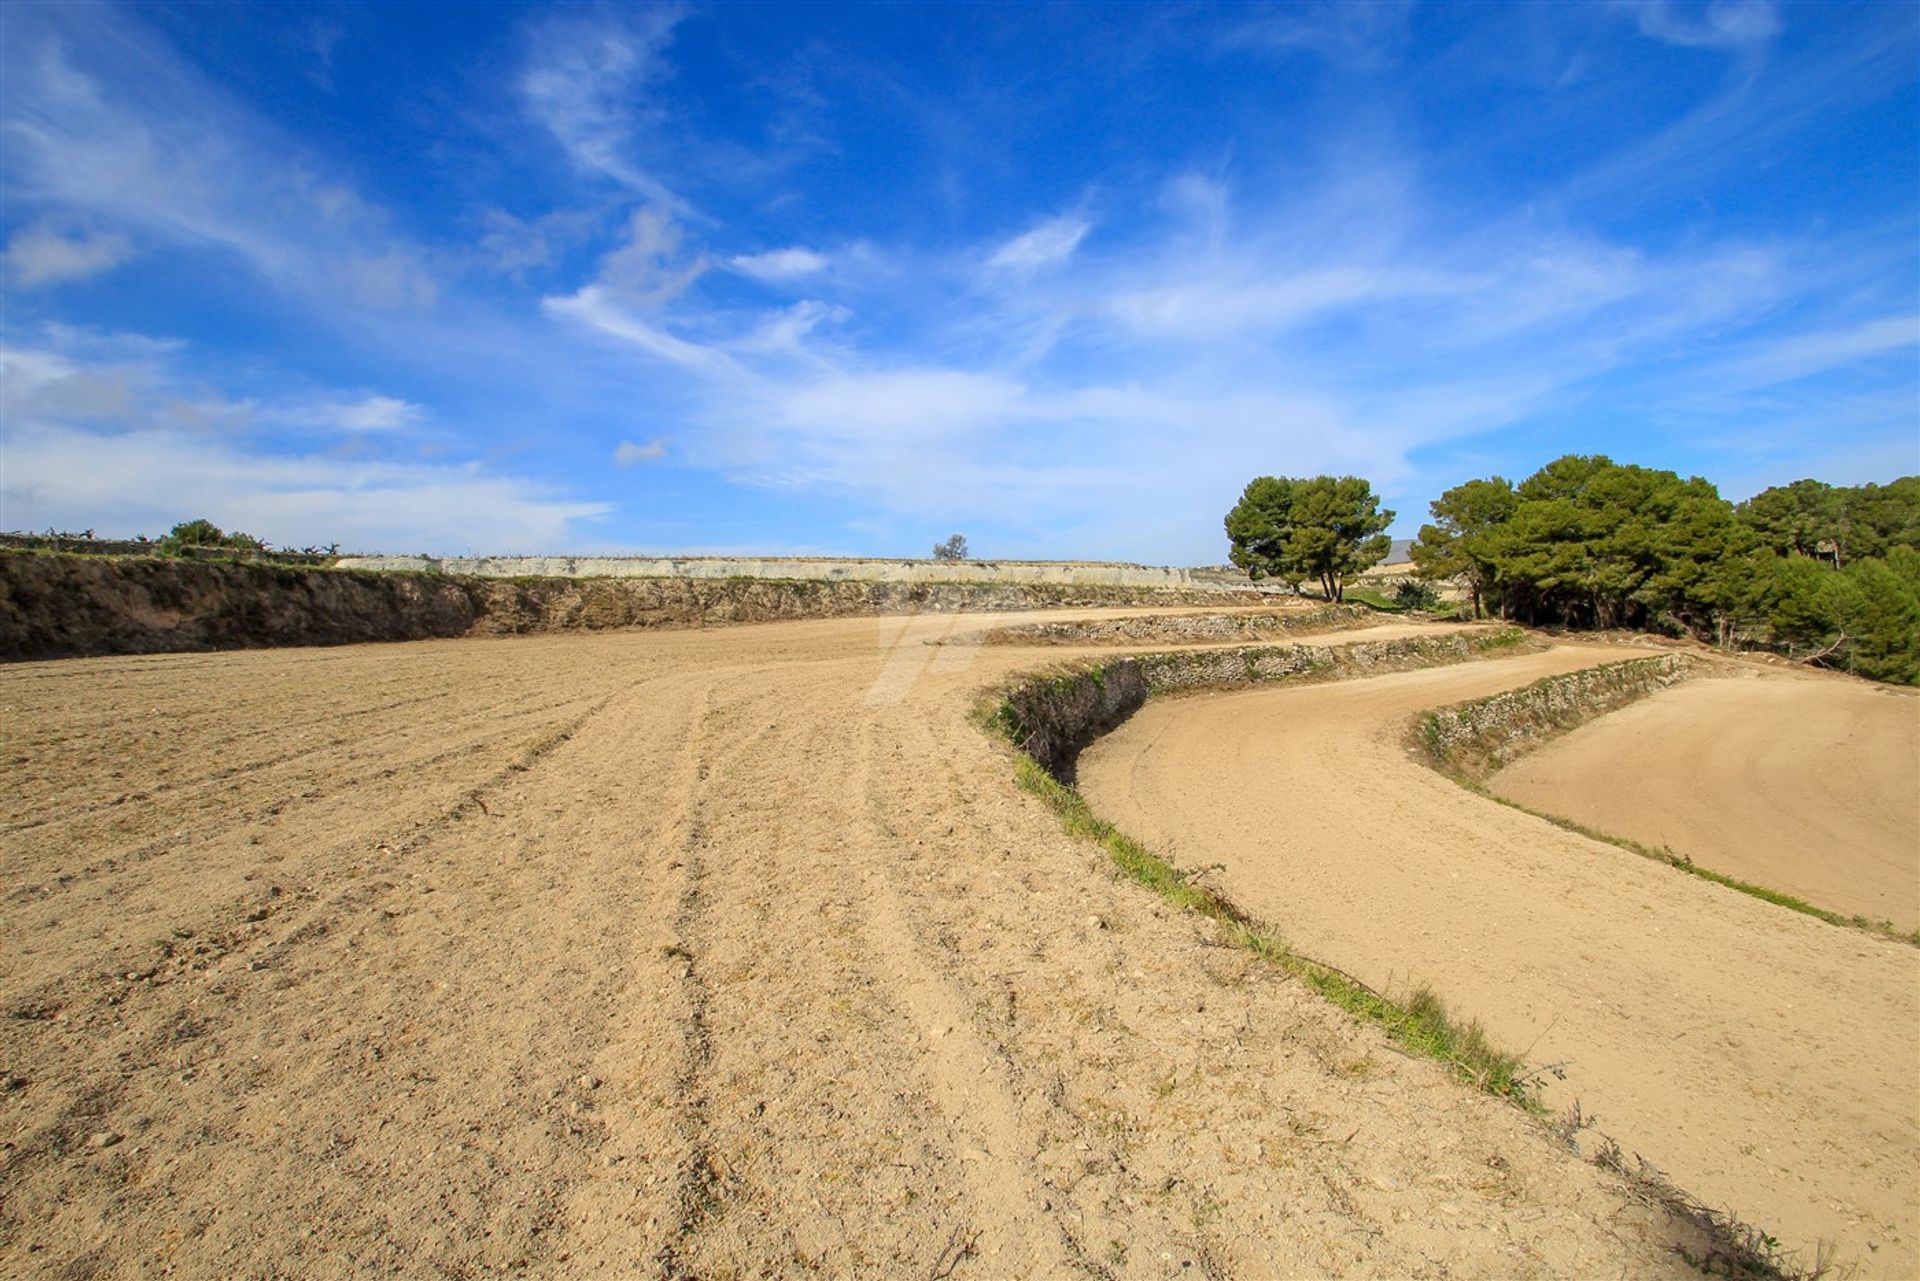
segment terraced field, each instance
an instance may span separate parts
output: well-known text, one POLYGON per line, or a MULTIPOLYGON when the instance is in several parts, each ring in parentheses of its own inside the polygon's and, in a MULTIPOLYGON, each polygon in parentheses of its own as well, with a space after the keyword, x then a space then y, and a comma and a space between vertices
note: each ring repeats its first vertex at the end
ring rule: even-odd
MULTIPOLYGON (((1002 614, 71 661, 0 668, 0 1079, 0 1271, 27 1276, 696 1275, 890 1274, 931 1276, 1682 1275, 1685 1229, 1561 1146, 1535 1121, 1458 1083, 1126 881, 1012 782, 1006 752, 966 720, 978 693, 1014 671, 1074 653, 946 643, 1013 620, 1002 614)), ((1782 1056, 1769 1028, 1680 1064, 1782 1056)), ((1825 936, 1802 946, 1816 973, 1854 977, 1825 936)), ((1903 1017, 1891 997, 1853 989, 1856 1004, 1903 1017)), ((1505 818, 1426 834, 1463 841, 1505 818)))
MULTIPOLYGON (((1214 883, 1305 951, 1390 991, 1430 983, 1457 1012, 1482 1019, 1500 1043, 1566 1066, 1547 1097, 1599 1116, 1599 1128, 1703 1200, 1765 1226, 1810 1262, 1824 1240, 1865 1275, 1906 1277, 1920 1272, 1920 949, 1791 912, 1478 797, 1417 763, 1404 738, 1417 712, 1634 654, 1627 647, 1556 645, 1544 653, 1358 681, 1152 703, 1080 759, 1080 787, 1097 812, 1188 866, 1222 865, 1214 883)), ((1612 804, 1569 809, 1550 785, 1522 791, 1529 804, 1631 835, 1660 807, 1687 814, 1696 831, 1746 832, 1781 803, 1804 811, 1795 833, 1892 827, 1907 856, 1876 861, 1837 841, 1796 846, 1798 876, 1839 884, 1867 862, 1910 903, 1920 891, 1920 829, 1912 820, 1920 741, 1906 732, 1920 701, 1841 679, 1752 678, 1692 681, 1594 722, 1544 750, 1543 761, 1569 750, 1613 770, 1612 804), (1716 708, 1674 746, 1605 751, 1613 725, 1703 704, 1716 708), (1678 767, 1686 746, 1711 736, 1734 762, 1762 756, 1783 785, 1768 792, 1749 768, 1678 767), (1813 780, 1848 775, 1864 796, 1813 780), (1800 727, 1786 734, 1777 681, 1800 727), (1850 723, 1852 735, 1813 729, 1850 723), (1891 715, 1861 719, 1861 704, 1891 715)), ((1598 787, 1591 777, 1567 795, 1591 798, 1598 787)), ((1498 778, 1531 769, 1527 757, 1498 778)))
POLYGON ((1720 872, 1798 896, 1823 908, 1912 931, 1920 928, 1920 694, 1819 673, 1753 675, 1743 679, 1689 681, 1600 719, 1518 761, 1495 778, 1492 786, 1502 796, 1681 855, 1720 872))

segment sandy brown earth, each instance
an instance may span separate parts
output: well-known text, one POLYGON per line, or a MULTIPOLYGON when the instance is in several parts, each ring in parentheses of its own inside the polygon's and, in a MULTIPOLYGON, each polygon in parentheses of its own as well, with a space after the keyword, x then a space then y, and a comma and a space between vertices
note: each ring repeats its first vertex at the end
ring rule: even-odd
MULTIPOLYGON (((1189 866, 1225 864, 1215 882, 1246 909, 1276 924, 1302 950, 1392 990, 1430 983, 1456 1011, 1483 1019, 1498 1043, 1569 1065, 1549 1096, 1599 1115, 1599 1129, 1655 1164, 1689 1192, 1767 1228, 1809 1260, 1823 1238, 1867 1276, 1914 1277, 1920 1261, 1920 950, 1772 906, 1478 797, 1414 762, 1403 735, 1417 711, 1630 654, 1630 649, 1560 646, 1539 655, 1358 681, 1152 703, 1080 760, 1080 784, 1095 810, 1189 866)), ((1742 797, 1700 793, 1696 803, 1722 813, 1742 797)))
POLYGON ((0 1080, 0 1273, 66 1277, 650 1275, 1650 1277, 1687 1271, 1668 1249, 1678 1230, 1515 1110, 1466 1089, 1129 883, 1011 783, 1007 754, 964 719, 978 689, 1041 655, 923 643, 1002 615, 88 660, 0 668, 0 1080))
POLYGON ((1583 726, 1504 769, 1489 782, 1494 791, 1521 803, 1691 858, 1693 862, 1848 915, 1890 921, 1903 932, 1920 928, 1920 694, 1831 675, 1751 672, 1745 679, 1698 680, 1678 685, 1583 726))

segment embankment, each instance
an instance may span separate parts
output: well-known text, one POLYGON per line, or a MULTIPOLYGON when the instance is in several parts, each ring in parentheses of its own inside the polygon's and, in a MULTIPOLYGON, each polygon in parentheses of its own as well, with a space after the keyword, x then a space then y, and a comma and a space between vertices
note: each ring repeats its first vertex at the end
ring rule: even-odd
POLYGON ((992 629, 979 638, 981 643, 996 645, 1130 645, 1145 643, 1189 643, 1222 640, 1253 640, 1306 631, 1344 629, 1360 626, 1383 617, 1364 605, 1345 604, 1315 608, 1273 610, 1255 613, 1214 613, 1052 621, 1012 625, 992 629))
MULTIPOLYGON (((1094 814, 1150 849, 1169 851, 1254 920, 1276 923, 1305 952, 1387 992, 1428 983, 1456 1013, 1483 1021, 1491 1041, 1565 1073, 1540 1077, 1543 1104, 1558 1114, 1576 1101, 1628 1155, 1641 1154, 1704 1203, 1765 1227, 1807 1262, 1824 1237, 1865 1275, 1916 1276, 1914 1230, 1920 1207, 1910 1175, 1920 1146, 1912 1104, 1920 1077, 1913 1053, 1920 1011, 1914 948, 1812 919, 1497 804, 1435 772, 1405 740, 1432 707, 1478 708, 1484 756, 1550 724, 1554 704, 1571 700, 1587 716, 1609 691, 1623 697, 1679 675, 1672 656, 1607 645, 1560 644, 1538 653, 1362 680, 1279 685, 1219 698, 1152 700, 1076 761, 1077 789, 1094 814), (1554 679, 1593 669, 1603 673, 1580 683, 1554 679)), ((1701 793, 1695 804, 1710 817, 1753 806, 1751 795, 1701 793)), ((1698 687, 1758 683, 1702 679, 1658 692, 1614 714, 1626 716, 1698 687)), ((1465 742, 1474 718, 1455 716, 1465 742)))
POLYGON ((1466 660, 1489 652, 1510 652, 1539 643, 1517 628, 1463 628, 1459 632, 1329 646, 1301 644, 1141 655, 1028 679, 1008 690, 995 715, 1010 739, 1056 779, 1071 783, 1075 760, 1082 749, 1135 712, 1150 696, 1196 690, 1253 686, 1291 678, 1374 674, 1466 660))
POLYGON ((1689 654, 1671 653, 1553 675, 1522 687, 1423 713, 1415 722, 1414 735, 1429 764, 1446 773, 1478 784, 1526 752, 1559 735, 1653 693, 1703 673, 1706 661, 1689 654))
POLYGON ((482 578, 523 578, 528 577, 722 579, 739 578, 861 582, 1189 588, 1198 585, 1221 591, 1216 584, 1191 577, 1188 569, 1120 562, 948 560, 839 557, 569 557, 535 556, 436 558, 421 556, 355 556, 340 559, 342 568, 391 572, 430 572, 482 578))
POLYGON ((685 578, 482 578, 134 557, 81 556, 0 551, 0 660, 348 643, 621 628, 676 627, 881 614, 1135 605, 1217 604, 1237 598, 1217 589, 1172 589, 1084 584, 953 583, 685 578))

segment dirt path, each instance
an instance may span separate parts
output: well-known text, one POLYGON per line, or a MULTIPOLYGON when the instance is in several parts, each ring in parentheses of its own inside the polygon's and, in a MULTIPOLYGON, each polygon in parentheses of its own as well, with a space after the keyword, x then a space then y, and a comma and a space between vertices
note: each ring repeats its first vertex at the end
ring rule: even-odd
POLYGON ((1005 754, 963 719, 980 686, 1043 655, 923 643, 1005 615, 65 662, 0 668, 0 1273, 68 1277, 617 1275, 1650 1276, 1680 1273, 1672 1227, 1511 1109, 1465 1090, 1126 882, 1011 783, 1005 754))
POLYGON ((1920 928, 1920 695, 1831 676, 1770 673, 1681 684, 1584 726, 1503 770, 1490 783, 1496 792, 1540 810, 1690 857, 1699 864, 1839 912, 1892 922, 1901 930, 1920 928), (1738 798, 1738 804, 1701 804, 1702 798, 1738 798))
POLYGON ((1401 735, 1414 712, 1629 654, 1627 650, 1560 647, 1543 654, 1353 682, 1153 703, 1081 759, 1080 786, 1098 812, 1189 866, 1225 863, 1218 883, 1248 910, 1278 924, 1299 948, 1391 990, 1429 982, 1456 1011, 1483 1019, 1498 1043, 1571 1065, 1553 1095, 1598 1115, 1601 1128, 1700 1197, 1763 1225, 1809 1257, 1818 1238, 1833 1239, 1867 1276, 1913 1277, 1920 1268, 1920 1055, 1920 950, 1831 926, 1732 892, 1474 796, 1411 760, 1401 735))

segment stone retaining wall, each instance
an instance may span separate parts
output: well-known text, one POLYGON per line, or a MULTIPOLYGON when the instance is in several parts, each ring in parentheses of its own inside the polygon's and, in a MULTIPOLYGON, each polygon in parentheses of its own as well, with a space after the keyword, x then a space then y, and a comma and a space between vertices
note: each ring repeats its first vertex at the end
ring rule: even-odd
POLYGON ((1415 722, 1414 736, 1429 763, 1447 773, 1476 782, 1483 781, 1519 756, 1560 734, 1657 691, 1699 675, 1707 665, 1694 655, 1676 653, 1619 662, 1549 677, 1520 688, 1422 714, 1415 722))
POLYGON ((1213 640, 1250 640, 1304 630, 1345 628, 1381 617, 1364 605, 1349 604, 1324 607, 1255 613, 1162 615, 1100 620, 1070 620, 1029 623, 992 629, 981 640, 988 645, 1102 645, 1203 642, 1213 640))
POLYGON ((1009 688, 993 715, 1003 733, 1057 779, 1071 784, 1078 753, 1136 711, 1149 697, 1197 690, 1251 686, 1296 677, 1351 677, 1464 661, 1481 655, 1542 645, 1520 629, 1471 627, 1449 634, 1354 642, 1337 646, 1301 644, 1141 655, 1031 677, 1009 688))
POLYGON ((1195 582, 1186 569, 1112 562, 963 560, 953 561, 866 558, 710 557, 507 557, 433 558, 421 556, 348 556, 338 562, 340 568, 384 572, 433 572, 480 578, 554 577, 569 578, 755 579, 903 583, 988 583, 1034 585, 1175 587, 1214 586, 1195 582))

